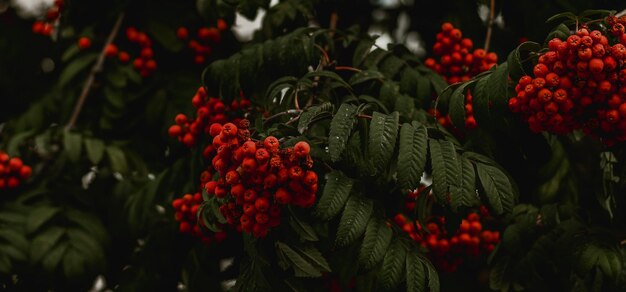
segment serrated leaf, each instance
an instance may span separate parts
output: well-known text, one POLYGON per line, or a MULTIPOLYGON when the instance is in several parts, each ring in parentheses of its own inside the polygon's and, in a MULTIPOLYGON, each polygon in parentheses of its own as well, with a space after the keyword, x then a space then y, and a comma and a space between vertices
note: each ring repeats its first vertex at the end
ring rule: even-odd
POLYGON ((462 206, 471 207, 478 207, 480 204, 480 200, 476 193, 476 188, 475 190, 476 183, 475 170, 473 164, 467 159, 463 156, 458 156, 459 160, 459 166, 461 177, 460 184, 457 190, 451 193, 451 206, 454 211, 458 210, 458 208, 462 206))
POLYGON ((407 291, 413 291, 418 292, 425 291, 428 283, 427 278, 427 272, 423 260, 418 253, 409 251, 406 257, 406 277, 407 291))
POLYGON ((432 292, 439 292, 440 290, 440 285, 439 278, 437 272, 437 271, 430 261, 422 257, 422 261, 426 268, 428 272, 428 283, 429 291, 432 292))
POLYGON ((293 247, 301 256, 314 266, 321 272, 331 272, 331 268, 327 261, 324 257, 319 250, 312 246, 308 245, 303 247, 297 246, 293 247))
POLYGON ((128 169, 126 157, 124 153, 119 147, 115 146, 109 146, 105 148, 108 155, 111 167, 114 172, 125 173, 128 169))
POLYGON ((456 127, 461 129, 465 128, 466 113, 465 110, 465 98, 466 88, 473 83, 471 82, 465 82, 456 88, 452 93, 450 97, 449 105, 448 110, 449 115, 453 123, 456 127))
POLYGON ((364 70, 359 72, 358 72, 349 79, 349 83, 352 87, 353 86, 374 80, 382 80, 385 78, 383 74, 378 71, 372 70, 364 70))
POLYGON ((68 131, 64 131, 64 147, 71 161, 76 162, 80 159, 81 154, 82 150, 82 135, 68 131))
POLYGON ((98 57, 98 53, 89 53, 75 59, 66 66, 59 76, 58 83, 59 87, 63 87, 69 83, 74 77, 78 75, 94 62, 95 62, 98 57))
POLYGON ((289 222, 292 228, 299 234, 301 239, 303 240, 310 241, 318 241, 319 239, 316 232, 315 231, 311 225, 306 222, 299 219, 294 212, 290 212, 292 216, 291 215, 291 220, 289 220, 289 222))
POLYGON ((429 142, 432 165, 433 187, 433 192, 439 204, 449 204, 449 192, 452 190, 458 189, 460 178, 458 157, 454 146, 450 141, 444 140, 439 140, 431 139, 429 142))
POLYGON ((344 247, 352 243, 364 233, 373 210, 373 200, 354 194, 348 200, 340 220, 335 241, 335 246, 338 248, 344 247))
POLYGON ((508 178, 501 170, 496 167, 480 163, 475 163, 478 176, 486 196, 492 208, 498 215, 511 210, 513 207, 515 199, 513 188, 508 178))
POLYGON ((319 119, 324 117, 328 117, 332 116, 332 112, 334 111, 334 106, 329 101, 324 103, 316 106, 312 106, 304 110, 300 116, 298 123, 298 130, 302 135, 306 131, 311 123, 319 119))
POLYGON ((345 205, 353 185, 354 180, 345 176, 341 171, 335 170, 327 174, 327 178, 322 195, 315 209, 315 215, 322 220, 329 220, 337 215, 345 205))
POLYGON ((582 273, 589 273, 594 267, 598 267, 604 275, 611 279, 615 279, 622 273, 623 265, 623 255, 616 248, 605 243, 599 243, 593 242, 591 243, 585 243, 576 250, 577 262, 576 261, 577 269, 582 273))
POLYGON ((358 107, 354 105, 346 103, 343 103, 333 117, 330 127, 328 147, 331 159, 334 162, 338 161, 346 147, 347 142, 353 129, 356 120, 356 116, 358 107))
POLYGON ((44 206, 35 209, 31 211, 26 220, 25 228, 27 233, 32 233, 36 231, 43 225, 54 217, 60 210, 59 208, 44 206))
POLYGON ((359 255, 359 259, 358 261, 363 270, 370 270, 383 260, 386 251, 392 239, 392 231, 390 227, 386 225, 386 222, 379 217, 373 216, 368 223, 359 255))
POLYGON ((278 241, 276 245, 280 252, 284 254, 285 258, 290 264, 294 268, 295 276, 298 277, 321 277, 322 275, 320 271, 304 258, 297 252, 287 245, 283 243, 278 241))
POLYGON ((104 153, 105 149, 105 145, 103 141, 99 139, 91 138, 85 138, 84 141, 86 151, 88 158, 92 164, 96 165, 102 160, 104 153))
POLYGON ((337 82, 343 86, 348 89, 351 89, 350 85, 341 78, 337 73, 330 71, 313 71, 306 74, 301 78, 304 79, 312 79, 322 77, 324 77, 334 81, 337 82))
POLYGON ((475 116, 479 121, 493 123, 494 112, 504 112, 508 105, 509 97, 507 93, 508 73, 508 63, 503 63, 496 67, 492 74, 486 76, 479 80, 477 86, 476 94, 473 95, 473 108, 475 112, 475 116))
POLYGON ((369 140, 369 155, 374 166, 378 171, 382 171, 387 167, 395 148, 399 125, 399 112, 394 112, 389 115, 385 115, 378 112, 374 112, 370 123, 369 140))
POLYGON ((399 149, 397 172, 398 181, 401 187, 405 189, 415 189, 419 185, 421 176, 423 175, 428 151, 427 146, 427 135, 426 128, 421 125, 415 124, 415 126, 405 123, 400 130, 399 149))
POLYGON ((407 252, 404 246, 397 239, 392 241, 385 255, 381 269, 379 272, 377 277, 379 290, 386 291, 394 291, 397 286, 401 283, 404 277, 406 269, 405 265, 407 252))

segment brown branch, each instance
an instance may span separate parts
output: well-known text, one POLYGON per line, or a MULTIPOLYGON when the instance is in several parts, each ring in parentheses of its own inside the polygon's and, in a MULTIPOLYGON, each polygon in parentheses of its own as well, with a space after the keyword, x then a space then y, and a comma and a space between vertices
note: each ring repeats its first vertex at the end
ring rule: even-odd
POLYGON ((489 17, 487 25, 486 37, 485 40, 484 49, 487 53, 489 50, 490 42, 492 34, 493 24, 495 16, 495 0, 490 0, 490 8, 489 17))
POLYGON ((626 9, 623 10, 615 14, 616 17, 620 17, 626 15, 626 9))
POLYGON ((337 27, 338 17, 338 15, 336 11, 333 11, 330 16, 330 20, 329 27, 330 30, 329 35, 331 38, 334 36, 335 31, 337 27))
POLYGON ((103 47, 101 52, 88 77, 82 89, 80 97, 76 103, 70 119, 66 125, 64 130, 68 130, 74 127, 81 111, 84 105, 86 98, 89 94, 95 80, 95 76, 101 71, 104 63, 105 58, 106 48, 112 43, 120 29, 124 16, 123 11, 118 17, 103 47))

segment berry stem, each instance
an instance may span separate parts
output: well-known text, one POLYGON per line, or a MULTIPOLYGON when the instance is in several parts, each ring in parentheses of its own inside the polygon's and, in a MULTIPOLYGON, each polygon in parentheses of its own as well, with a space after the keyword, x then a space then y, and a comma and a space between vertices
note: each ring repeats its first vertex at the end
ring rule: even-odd
POLYGON ((298 109, 297 110, 291 109, 286 111, 280 112, 269 117, 265 119, 263 123, 266 123, 276 118, 286 115, 298 115, 303 111, 298 109))
POLYGON ((104 45, 99 56, 90 73, 82 89, 81 94, 75 105, 74 109, 70 118, 68 122, 65 127, 65 130, 69 130, 75 126, 77 119, 83 107, 85 101, 94 83, 96 74, 103 70, 102 69, 105 58, 106 52, 106 48, 112 43, 120 29, 124 16, 123 12, 119 14, 119 15, 104 45))
POLYGON ((347 66, 337 66, 336 65, 335 70, 340 71, 344 70, 345 71, 361 72, 362 70, 353 67, 347 66))
POLYGON ((489 15, 485 40, 484 49, 487 53, 489 50, 490 42, 492 34, 492 30, 495 14, 495 0, 490 0, 490 10, 489 15))

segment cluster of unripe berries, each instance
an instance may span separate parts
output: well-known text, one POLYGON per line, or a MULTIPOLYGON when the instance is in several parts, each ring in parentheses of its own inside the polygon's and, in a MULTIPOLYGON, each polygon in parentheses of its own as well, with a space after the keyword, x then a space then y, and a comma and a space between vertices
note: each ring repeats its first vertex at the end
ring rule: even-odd
POLYGON ((198 192, 194 194, 185 194, 182 198, 178 198, 173 201, 172 205, 175 211, 175 218, 178 223, 179 221, 179 229, 180 233, 187 234, 200 238, 203 243, 208 244, 212 242, 212 241, 221 242, 225 240, 227 235, 225 231, 221 231, 213 233, 207 230, 203 226, 202 220, 198 220, 198 212, 203 199, 201 193, 198 192))
POLYGON ((32 174, 32 170, 30 166, 24 165, 22 160, 17 157, 10 158, 8 154, 0 150, 0 190, 17 188, 21 183, 23 181, 29 178, 32 174))
POLYGON ((269 136, 262 141, 256 141, 250 138, 249 121, 245 119, 240 121, 238 126, 232 123, 221 124, 216 122, 210 126, 210 134, 213 138, 212 144, 208 146, 205 152, 211 160, 211 166, 208 173, 218 173, 220 178, 205 183, 205 189, 208 195, 217 197, 220 204, 219 210, 226 219, 228 224, 234 226, 236 230, 251 233, 256 237, 266 237, 269 228, 275 227, 280 224, 281 207, 289 204, 301 207, 309 207, 314 204, 318 187, 318 175, 311 169, 313 162, 309 154, 310 150, 309 144, 305 142, 299 142, 292 148, 281 149, 277 138, 269 136))
MULTIPOLYGON (((429 257, 438 268, 446 272, 454 272, 463 262, 468 256, 475 257, 479 256, 481 252, 488 253, 492 251, 500 239, 500 234, 498 231, 486 230, 481 222, 481 216, 477 213, 471 213, 463 220, 455 233, 449 233, 445 227, 445 217, 441 216, 436 216, 428 222, 424 228, 418 221, 414 221, 402 213, 398 213, 394 218, 394 222, 404 230, 412 239, 423 247, 427 248, 429 257)), ((423 192, 424 188, 422 185, 418 191, 409 192, 405 206, 406 213, 414 213, 415 199, 423 192)), ((486 213, 482 216, 487 218, 488 214, 485 209, 481 209, 481 213, 486 213)))
POLYGON ((169 127, 168 133, 172 137, 177 137, 181 143, 189 147, 194 146, 203 134, 209 134, 210 130, 210 126, 214 123, 225 123, 229 121, 236 123, 240 122, 238 118, 231 119, 227 114, 239 111, 246 112, 251 108, 251 102, 243 97, 239 100, 235 100, 228 106, 218 98, 208 96, 204 88, 200 87, 192 99, 192 103, 196 111, 196 116, 194 120, 181 113, 175 117, 175 124, 169 127))
MULTIPOLYGON (((443 23, 440 31, 436 36, 436 41, 433 47, 433 53, 439 58, 426 58, 424 65, 438 73, 450 84, 467 81, 478 74, 488 70, 497 63, 498 57, 494 52, 488 53, 483 49, 478 48, 473 50, 473 41, 468 38, 463 38, 461 30, 455 27, 450 23, 443 23)), ((472 129, 477 127, 476 121, 473 115, 472 100, 471 92, 467 91, 465 103, 466 117, 465 128, 472 129)), ((438 119, 438 122, 447 128, 452 128, 452 124, 449 116, 444 116, 433 110, 432 114, 438 119)))
POLYGON ((33 33, 42 35, 49 36, 53 33, 55 24, 58 20, 61 12, 64 6, 64 0, 55 0, 53 5, 47 11, 45 16, 45 20, 38 20, 33 23, 32 28, 33 33))
POLYGON ((617 18, 610 17, 605 20, 609 30, 606 34, 599 30, 591 30, 584 26, 565 40, 554 38, 548 42, 548 50, 539 56, 538 63, 534 66, 532 76, 524 76, 520 78, 515 88, 517 95, 509 99, 509 107, 512 112, 519 113, 528 124, 530 129, 535 132, 547 131, 558 134, 566 134, 581 128, 588 134, 601 138, 604 143, 611 145, 616 142, 626 140, 626 85, 626 68, 624 64, 626 57, 626 35, 624 31, 626 17, 617 18))
MULTIPOLYGON (((213 46, 219 44, 221 41, 221 33, 229 28, 227 24, 223 19, 218 19, 217 27, 202 27, 197 30, 196 39, 190 39, 188 42, 188 48, 192 50, 195 54, 194 63, 199 64, 203 64, 207 62, 213 50, 213 46)), ((178 28, 176 32, 177 37, 182 41, 187 41, 190 37, 189 29, 183 26, 178 28)))

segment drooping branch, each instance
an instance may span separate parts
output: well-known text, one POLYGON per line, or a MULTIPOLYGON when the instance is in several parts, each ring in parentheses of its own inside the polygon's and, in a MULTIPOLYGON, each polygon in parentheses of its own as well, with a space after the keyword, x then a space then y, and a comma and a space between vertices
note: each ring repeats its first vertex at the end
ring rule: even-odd
POLYGON ((489 16, 487 24, 487 28, 484 47, 483 47, 485 51, 489 51, 490 42, 492 34, 493 24, 495 16, 495 0, 490 0, 490 7, 489 16))
POLYGON ((92 68, 90 73, 82 88, 81 94, 75 105, 74 109, 70 118, 68 122, 65 127, 65 130, 68 130, 74 127, 79 115, 82 110, 85 101, 92 87, 95 80, 95 77, 102 69, 106 55, 106 50, 108 46, 112 43, 119 31, 124 17, 123 11, 118 17, 108 37, 96 62, 92 68))

